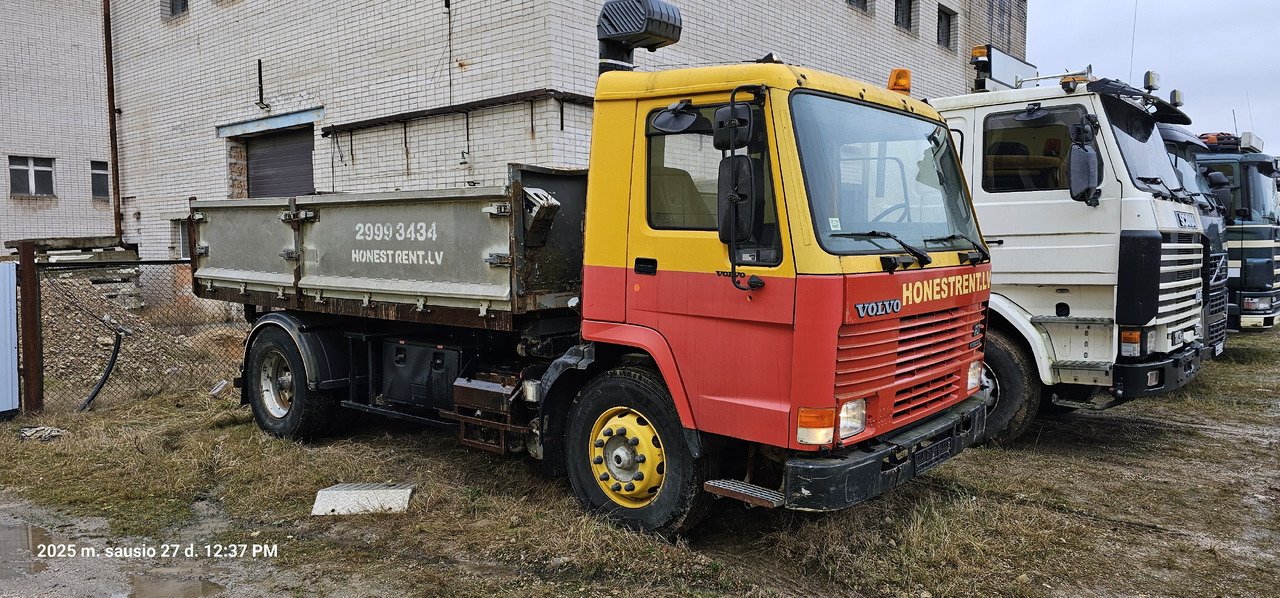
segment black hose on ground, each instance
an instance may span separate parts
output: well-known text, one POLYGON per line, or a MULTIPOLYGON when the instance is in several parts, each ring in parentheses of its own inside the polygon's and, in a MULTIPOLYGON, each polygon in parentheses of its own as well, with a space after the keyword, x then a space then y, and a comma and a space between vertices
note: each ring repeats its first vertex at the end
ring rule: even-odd
POLYGON ((76 410, 76 412, 82 412, 88 409, 90 405, 100 392, 107 382, 114 369, 118 356, 122 340, 123 334, 131 334, 130 330, 117 324, 114 342, 111 355, 104 371, 98 383, 91 393, 81 404, 76 410))

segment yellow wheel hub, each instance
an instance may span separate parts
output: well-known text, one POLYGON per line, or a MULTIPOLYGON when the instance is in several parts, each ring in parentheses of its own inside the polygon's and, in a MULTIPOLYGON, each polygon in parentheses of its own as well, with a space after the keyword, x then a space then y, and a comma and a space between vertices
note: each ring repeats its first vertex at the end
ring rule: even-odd
POLYGON ((661 487, 665 472, 665 461, 662 442, 656 430, 642 414, 627 407, 614 407, 601 414, 592 428, 588 458, 599 486, 612 501, 623 506, 633 508, 643 507, 655 499, 661 487))

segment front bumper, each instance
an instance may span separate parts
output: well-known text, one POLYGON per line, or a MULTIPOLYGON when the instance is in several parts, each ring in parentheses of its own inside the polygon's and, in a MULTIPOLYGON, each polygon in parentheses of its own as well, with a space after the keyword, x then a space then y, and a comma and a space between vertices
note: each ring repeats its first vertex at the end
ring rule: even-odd
POLYGON ((1136 364, 1116 363, 1113 372, 1113 385, 1109 392, 1119 400, 1127 400, 1169 392, 1185 386, 1199 372, 1203 357, 1207 351, 1211 353, 1213 348, 1206 348, 1201 342, 1196 342, 1158 361, 1136 364), (1157 384, 1148 385, 1150 372, 1158 372, 1157 384))
POLYGON ((874 497, 927 471, 958 454, 981 438, 985 432, 986 408, 984 399, 975 396, 958 403, 943 413, 905 429, 895 431, 892 436, 876 438, 877 444, 868 449, 852 451, 842 455, 816 458, 794 457, 785 463, 784 507, 791 509, 814 511, 827 511, 845 508, 874 497))

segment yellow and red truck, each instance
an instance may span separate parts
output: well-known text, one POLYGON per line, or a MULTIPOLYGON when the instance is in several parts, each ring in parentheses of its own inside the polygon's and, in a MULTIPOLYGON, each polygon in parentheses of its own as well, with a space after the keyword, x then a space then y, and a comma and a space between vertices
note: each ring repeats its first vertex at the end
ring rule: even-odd
POLYGON ((604 4, 600 22, 602 66, 596 92, 589 172, 512 165, 506 187, 192 202, 194 285, 198 296, 240 303, 253 320, 240 387, 261 428, 276 435, 305 438, 324 432, 347 409, 457 426, 461 443, 497 452, 527 452, 542 461, 544 475, 566 475, 583 505, 639 528, 673 533, 692 526, 716 494, 767 507, 832 511, 871 498, 938 465, 983 436, 986 415, 980 387, 990 266, 949 131, 936 111, 908 95, 768 59, 757 63, 640 73, 630 71, 630 53, 676 42, 681 18, 673 6, 653 0, 614 0, 604 4))

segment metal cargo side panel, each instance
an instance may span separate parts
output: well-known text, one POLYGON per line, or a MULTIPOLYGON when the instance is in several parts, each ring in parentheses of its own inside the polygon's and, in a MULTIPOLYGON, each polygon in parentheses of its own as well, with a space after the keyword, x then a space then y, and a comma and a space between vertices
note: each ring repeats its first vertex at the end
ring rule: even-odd
POLYGON ((302 197, 297 199, 298 210, 312 210, 316 217, 303 223, 302 275, 299 284, 302 294, 314 298, 341 298, 368 302, 416 304, 422 306, 444 306, 476 309, 482 313, 492 310, 511 311, 511 221, 508 196, 503 188, 478 188, 443 192, 406 192, 357 195, 302 197))
POLYGON ((279 215, 289 209, 285 200, 213 200, 193 203, 193 209, 204 217, 196 222, 197 270, 195 276, 197 286, 242 288, 286 295, 292 295, 294 281, 293 262, 283 258, 281 254, 295 248, 294 231, 290 226, 280 220, 279 215), (199 255, 206 247, 208 255, 199 255))

